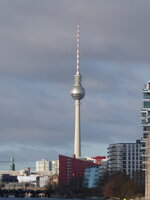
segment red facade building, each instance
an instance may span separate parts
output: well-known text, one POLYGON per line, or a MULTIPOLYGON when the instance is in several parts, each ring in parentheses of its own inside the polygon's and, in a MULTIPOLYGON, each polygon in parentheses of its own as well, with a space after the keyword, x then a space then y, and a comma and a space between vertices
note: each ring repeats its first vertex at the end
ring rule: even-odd
POLYGON ((88 161, 74 158, 65 156, 63 155, 59 155, 59 183, 63 184, 67 184, 73 179, 79 179, 84 177, 84 172, 87 167, 95 166, 99 166, 98 164, 88 161))

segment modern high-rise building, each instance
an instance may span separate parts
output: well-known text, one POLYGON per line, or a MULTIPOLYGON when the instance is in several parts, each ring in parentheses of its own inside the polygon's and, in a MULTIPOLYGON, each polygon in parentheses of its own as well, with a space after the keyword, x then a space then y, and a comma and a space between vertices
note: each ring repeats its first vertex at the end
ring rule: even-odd
POLYGON ((131 177, 132 177, 134 172, 139 171, 142 169, 141 154, 141 141, 137 139, 136 143, 124 143, 110 144, 108 148, 108 170, 111 174, 111 172, 122 171, 124 172, 131 177))
POLYGON ((74 155, 76 158, 80 158, 81 156, 81 141, 80 124, 80 101, 85 95, 85 93, 84 89, 81 84, 82 78, 80 72, 80 62, 79 41, 79 25, 77 25, 77 65, 76 74, 74 76, 74 86, 71 92, 71 94, 72 96, 75 101, 75 126, 74 143, 74 155))
POLYGON ((145 85, 145 86, 142 92, 143 94, 143 105, 141 111, 141 123, 143 131, 142 144, 141 150, 142 160, 142 168, 145 172, 145 200, 149 200, 150 198, 150 79, 145 85))
POLYGON ((36 171, 50 171, 50 162, 48 160, 44 159, 43 159, 39 161, 36 161, 36 171))
POLYGON ((146 147, 145 151, 146 159, 146 163, 145 178, 145 200, 150 200, 150 134, 149 134, 146 141, 146 147))
POLYGON ((146 141, 147 137, 150 132, 150 81, 148 81, 145 85, 145 86, 142 92, 143 94, 143 105, 141 111, 141 125, 143 130, 142 145, 141 149, 142 161, 142 167, 144 171, 145 169, 145 164, 146 158, 145 151, 146 141))

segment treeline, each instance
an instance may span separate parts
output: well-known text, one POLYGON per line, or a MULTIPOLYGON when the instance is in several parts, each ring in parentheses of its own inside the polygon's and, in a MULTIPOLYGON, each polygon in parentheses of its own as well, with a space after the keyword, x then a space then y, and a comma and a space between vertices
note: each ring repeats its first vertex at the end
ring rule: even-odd
POLYGON ((127 175, 123 172, 117 172, 110 175, 109 174, 105 174, 105 176, 100 181, 99 187, 100 189, 100 194, 107 198, 118 198, 122 199, 124 198, 128 199, 137 197, 141 197, 144 196, 145 183, 144 176, 145 178, 144 173, 143 171, 139 171, 134 173, 132 179, 127 175))
POLYGON ((83 181, 80 177, 80 179, 74 179, 70 180, 70 184, 65 184, 67 185, 61 184, 62 185, 52 184, 48 183, 47 189, 52 195, 65 197, 68 198, 78 197, 83 198, 93 196, 109 198, 117 198, 121 199, 125 198, 127 199, 144 196, 144 190, 145 186, 144 173, 143 171, 139 171, 134 173, 132 179, 127 175, 123 172, 119 171, 120 172, 115 172, 110 175, 107 171, 102 177, 101 177, 98 183, 96 188, 83 188, 83 181))

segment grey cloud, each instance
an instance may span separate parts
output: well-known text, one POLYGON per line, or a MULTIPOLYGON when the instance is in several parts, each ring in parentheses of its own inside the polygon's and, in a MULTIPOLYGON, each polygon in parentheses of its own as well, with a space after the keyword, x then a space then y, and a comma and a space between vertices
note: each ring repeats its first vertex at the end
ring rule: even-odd
MULTIPOLYGON (((150 1, 105 1, 77 0, 47 1, 33 0, 29 1, 23 0, 1 0, 0 5, 0 90, 0 129, 1 143, 0 153, 3 158, 7 157, 11 154, 14 154, 18 161, 21 159, 21 154, 24 160, 40 159, 45 156, 53 159, 60 153, 72 154, 74 121, 74 103, 70 95, 70 90, 73 85, 73 76, 75 71, 76 61, 76 23, 80 21, 81 39, 81 71, 83 75, 83 85, 86 91, 86 96, 83 100, 81 105, 82 115, 82 134, 83 154, 88 153, 88 147, 93 148, 95 146, 95 152, 99 148, 105 152, 106 145, 113 142, 130 141, 141 137, 140 122, 140 109, 142 105, 142 88, 144 84, 149 78, 149 58, 150 46, 149 42, 150 28, 149 24, 150 12, 150 1), (13 146, 10 152, 9 145, 13 146)), ((94 148, 90 151, 94 153, 94 148)))
MULTIPOLYGON (((94 3, 90 1, 62 1, 61 2, 53 1, 49 2, 45 0, 42 6, 40 2, 32 0, 31 2, 21 1, 23 2, 15 1, 15 3, 8 4, 9 1, 3 2, 1 6, 3 16, 1 19, 1 40, 1 72, 16 74, 23 76, 35 77, 48 79, 48 77, 53 78, 52 74, 56 75, 58 68, 65 77, 66 71, 71 70, 71 66, 76 65, 73 62, 75 51, 75 24, 77 20, 81 21, 81 54, 83 60, 91 60, 104 61, 125 62, 129 61, 136 62, 149 62, 149 37, 150 29, 148 25, 149 11, 149 4, 146 0, 141 3, 136 1, 136 7, 133 0, 133 2, 126 1, 126 3, 117 1, 108 3, 103 1, 94 3)), ((61 76, 57 77, 57 81, 61 80, 61 76)))

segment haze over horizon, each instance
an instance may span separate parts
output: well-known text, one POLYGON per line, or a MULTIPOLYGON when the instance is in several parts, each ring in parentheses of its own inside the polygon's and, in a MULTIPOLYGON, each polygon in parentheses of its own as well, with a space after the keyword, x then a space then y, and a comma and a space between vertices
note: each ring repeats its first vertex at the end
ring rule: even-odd
MULTIPOLYGON (((110 143, 129 142, 133 142, 142 137, 142 133, 140 125, 140 110, 142 106, 142 90, 145 84, 150 78, 150 58, 149 54, 150 50, 150 28, 149 24, 150 12, 150 1, 145 0, 121 1, 117 0, 113 1, 97 0, 94 1, 90 0, 50 0, 32 0, 28 1, 24 0, 0 0, 0 7, 0 111, 0 161, 9 160, 12 155, 14 156, 17 169, 35 165, 35 161, 44 158, 51 160, 58 159, 58 154, 73 155, 74 125, 74 102, 70 94, 73 84, 76 67, 76 24, 80 21, 80 63, 82 78, 82 84, 86 92, 86 96, 81 102, 81 124, 82 146, 82 156, 106 155, 107 148, 110 143)), ((9 168, 8 164, 4 166, 0 162, 0 170, 9 168)))

